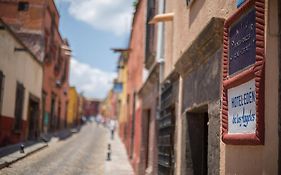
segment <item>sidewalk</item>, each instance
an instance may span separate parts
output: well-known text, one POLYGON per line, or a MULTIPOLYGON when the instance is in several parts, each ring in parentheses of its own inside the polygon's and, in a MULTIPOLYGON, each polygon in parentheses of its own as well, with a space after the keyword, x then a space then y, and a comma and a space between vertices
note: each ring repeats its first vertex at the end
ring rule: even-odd
POLYGON ((20 144, 11 145, 6 147, 0 148, 0 169, 7 167, 11 164, 26 157, 27 156, 40 150, 47 147, 48 145, 47 143, 43 142, 28 142, 24 143, 25 146, 24 153, 20 153, 20 144))
MULTIPOLYGON (((111 154, 111 161, 106 161, 105 166, 105 175, 134 175, 134 173, 131 165, 129 162, 128 157, 126 152, 125 147, 120 139, 117 132, 116 134, 115 132, 114 140, 108 139, 111 146, 112 153, 111 154)), ((109 138, 109 134, 108 133, 108 138, 109 138)))
POLYGON ((43 141, 28 141, 23 143, 25 147, 24 151, 26 152, 24 153, 20 153, 20 147, 21 143, 16 144, 3 147, 0 148, 0 169, 7 167, 11 164, 16 162, 42 149, 47 147, 48 143, 60 141, 58 140, 64 140, 70 137, 75 133, 79 132, 81 127, 77 127, 79 128, 66 129, 52 133, 46 134, 42 134, 39 138, 43 141))

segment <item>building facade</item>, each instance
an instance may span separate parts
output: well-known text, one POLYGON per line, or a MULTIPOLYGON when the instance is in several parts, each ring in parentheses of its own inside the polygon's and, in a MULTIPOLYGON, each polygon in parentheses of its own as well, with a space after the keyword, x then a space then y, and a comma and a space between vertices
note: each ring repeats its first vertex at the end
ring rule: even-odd
POLYGON ((120 137, 123 141, 127 139, 128 134, 127 133, 126 127, 128 122, 127 107, 127 87, 128 65, 127 67, 128 60, 128 56, 129 50, 127 49, 114 49, 114 52, 119 52, 120 54, 119 56, 117 68, 118 68, 118 76, 115 83, 117 83, 117 89, 115 90, 117 94, 117 110, 118 110, 117 114, 117 118, 119 126, 118 130, 120 137))
POLYGON ((68 81, 69 77, 70 51, 67 40, 63 39, 59 31, 59 14, 57 9, 53 0, 47 0, 9 1, 1 0, 0 3, 0 15, 5 22, 9 25, 18 36, 36 56, 41 63, 42 61, 44 68, 43 90, 42 101, 42 132, 53 132, 66 126, 66 122, 68 98, 68 91, 69 85, 68 81))
POLYGON ((0 146, 8 145, 26 141, 27 140, 34 140, 38 138, 40 134, 40 128, 41 114, 40 116, 43 76, 43 68, 42 63, 38 61, 36 56, 29 50, 12 30, 0 19, 0 54, 1 52, 0 61, 0 98, 0 146))
POLYGON ((157 145, 158 141, 157 137, 158 135, 157 118, 158 120, 160 114, 159 111, 160 82, 163 76, 162 74, 162 69, 163 65, 160 56, 163 49, 159 50, 162 46, 158 39, 163 39, 157 35, 159 33, 159 29, 157 25, 150 24, 153 17, 157 14, 160 9, 159 2, 158 0, 153 0, 151 1, 147 1, 146 11, 145 38, 145 51, 144 68, 144 72, 147 72, 147 76, 145 75, 143 84, 139 92, 140 97, 142 102, 142 123, 141 130, 142 134, 141 141, 141 153, 139 169, 139 174, 147 174, 149 175, 156 174, 158 169, 158 165, 154 162, 158 162, 158 149, 157 145))
POLYGON ((139 175, 141 160, 141 155, 142 129, 142 103, 138 93, 142 85, 143 81, 143 68, 145 48, 145 25, 146 3, 148 3, 144 0, 140 0, 136 5, 132 26, 132 30, 129 43, 129 47, 130 51, 128 57, 128 68, 127 91, 127 108, 128 122, 126 127, 128 136, 125 143, 129 157, 132 163, 135 173, 139 175))
POLYGON ((174 71, 179 74, 179 83, 178 94, 179 104, 177 105, 176 116, 175 142, 173 143, 175 150, 175 158, 174 171, 170 174, 278 174, 278 128, 278 68, 278 16, 277 1, 246 1, 240 5, 238 1, 194 1, 180 1, 174 2, 166 1, 164 14, 154 17, 165 23, 165 64, 163 85, 172 81, 165 81, 174 71), (251 96, 252 100, 243 105, 241 99, 239 104, 241 108, 236 107, 233 95, 241 93, 244 99, 248 98, 245 90, 246 86, 255 90, 251 96), (238 117, 240 115, 244 116, 250 111, 253 129, 248 131, 248 125, 236 125, 243 120, 231 118, 232 114, 236 112, 238 117), (239 63, 234 65, 232 54, 238 59, 246 54, 254 54, 245 58, 253 61, 249 63, 239 63), (249 102, 257 104, 249 107, 249 102), (237 23, 242 27, 234 28, 237 23))
POLYGON ((70 87, 69 90, 68 94, 69 96, 68 106, 67 115, 67 126, 70 128, 78 125, 79 123, 80 118, 79 115, 79 94, 77 92, 75 87, 70 87))
POLYGON ((97 99, 90 99, 84 98, 83 103, 83 114, 85 117, 89 117, 94 116, 94 117, 98 115, 100 111, 100 108, 101 100, 97 99))
POLYGON ((215 1, 209 0, 178 1, 152 0, 138 2, 132 26, 131 40, 129 45, 131 50, 128 58, 127 97, 128 124, 126 127, 128 136, 124 140, 136 174, 276 174, 280 173, 281 148, 280 129, 280 80, 280 38, 281 18, 280 2, 276 0, 215 1), (148 76, 141 74, 136 65, 148 71, 148 76), (138 119, 138 109, 141 109, 141 119, 138 119), (140 81, 140 74, 144 81, 140 81), (138 45, 133 45, 137 41, 138 45))

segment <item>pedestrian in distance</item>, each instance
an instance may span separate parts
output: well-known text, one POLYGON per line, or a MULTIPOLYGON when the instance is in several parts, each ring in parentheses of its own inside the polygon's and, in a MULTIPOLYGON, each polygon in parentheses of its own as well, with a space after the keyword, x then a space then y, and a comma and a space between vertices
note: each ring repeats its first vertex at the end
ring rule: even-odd
POLYGON ((115 120, 110 120, 109 127, 109 128, 111 132, 111 138, 113 141, 114 137, 114 133, 116 128, 116 124, 115 120))

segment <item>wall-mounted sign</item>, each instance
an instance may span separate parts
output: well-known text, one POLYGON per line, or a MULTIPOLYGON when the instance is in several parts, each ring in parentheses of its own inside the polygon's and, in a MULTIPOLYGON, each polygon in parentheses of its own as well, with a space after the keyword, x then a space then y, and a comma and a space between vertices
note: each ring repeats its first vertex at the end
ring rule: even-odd
POLYGON ((251 133, 255 133, 256 129, 256 100, 255 81, 254 79, 247 82, 245 83, 235 87, 228 89, 228 133, 235 134, 251 133))
POLYGON ((240 145, 259 145, 264 143, 264 71, 265 67, 264 48, 264 34, 265 28, 264 9, 265 5, 264 0, 248 0, 239 8, 235 14, 225 21, 224 27, 223 50, 223 73, 222 104, 222 141, 227 144, 240 145))
POLYGON ((237 22, 230 26, 229 31, 229 58, 228 56, 229 62, 229 75, 230 75, 239 71, 246 67, 255 63, 256 51, 256 40, 255 9, 253 8, 249 11, 237 21, 237 22))
POLYGON ((236 5, 238 9, 245 1, 246 0, 236 0, 236 5))
POLYGON ((113 89, 115 93, 121 93, 123 90, 123 83, 121 82, 114 82, 114 88, 113 89))

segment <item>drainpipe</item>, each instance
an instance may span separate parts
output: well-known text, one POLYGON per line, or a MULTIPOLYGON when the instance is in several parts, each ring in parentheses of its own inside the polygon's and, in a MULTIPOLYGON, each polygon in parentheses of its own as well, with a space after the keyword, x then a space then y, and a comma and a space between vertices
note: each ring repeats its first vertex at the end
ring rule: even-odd
MULTIPOLYGON (((157 45, 156 56, 156 60, 159 64, 159 85, 158 90, 159 94, 158 101, 158 106, 157 119, 161 118, 160 117, 161 103, 161 92, 162 94, 161 84, 163 80, 164 75, 164 24, 163 22, 159 22, 157 25, 158 28, 157 33, 157 45)), ((164 0, 159 0, 158 3, 158 14, 163 14, 164 12, 164 0)))

